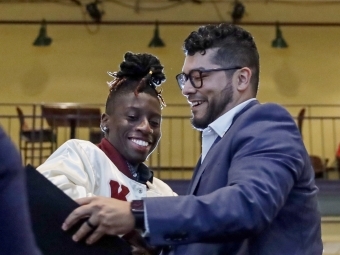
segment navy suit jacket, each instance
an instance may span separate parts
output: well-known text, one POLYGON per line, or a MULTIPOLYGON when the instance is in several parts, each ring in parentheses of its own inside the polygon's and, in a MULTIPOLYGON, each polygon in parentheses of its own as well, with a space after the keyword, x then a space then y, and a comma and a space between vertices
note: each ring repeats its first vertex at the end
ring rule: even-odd
POLYGON ((27 199, 27 194, 25 182, 25 175, 20 156, 18 152, 9 137, 5 134, 0 125, 0 255, 39 255, 41 254, 36 245, 31 225, 27 199))
POLYGON ((300 134, 292 117, 284 108, 275 104, 260 104, 256 101, 252 101, 239 113, 234 117, 232 125, 222 139, 215 143, 208 153, 202 164, 198 163, 191 182, 188 195, 176 197, 158 198, 146 198, 145 203, 150 233, 150 242, 155 245, 170 245, 172 249, 171 254, 184 255, 322 255, 321 229, 321 218, 318 209, 316 196, 318 191, 314 181, 314 172, 300 134))

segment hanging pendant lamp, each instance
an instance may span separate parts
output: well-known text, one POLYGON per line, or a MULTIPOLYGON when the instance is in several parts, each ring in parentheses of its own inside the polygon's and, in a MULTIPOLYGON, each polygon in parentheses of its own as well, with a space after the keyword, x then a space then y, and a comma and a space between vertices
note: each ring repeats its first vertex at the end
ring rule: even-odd
POLYGON ((287 48, 288 46, 288 45, 282 35, 281 28, 280 30, 279 24, 277 21, 276 26, 276 37, 272 42, 272 47, 275 48, 287 48))
POLYGON ((165 47, 165 44, 161 38, 160 39, 159 32, 158 21, 156 21, 155 26, 154 35, 148 46, 149 47, 165 47))
POLYGON ((45 19, 42 20, 42 21, 40 30, 38 36, 33 43, 34 46, 39 46, 37 47, 44 46, 48 46, 52 43, 52 39, 51 38, 47 36, 46 23, 45 19))

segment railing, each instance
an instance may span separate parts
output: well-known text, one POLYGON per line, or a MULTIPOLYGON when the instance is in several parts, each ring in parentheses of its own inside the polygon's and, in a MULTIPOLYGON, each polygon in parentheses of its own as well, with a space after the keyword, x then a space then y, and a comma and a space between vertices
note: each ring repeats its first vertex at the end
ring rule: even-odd
MULTIPOLYGON (((192 128, 189 120, 190 112, 188 105, 176 104, 170 104, 163 110, 162 133, 162 138, 158 146, 146 162, 154 171, 155 175, 163 179, 190 179, 192 174, 193 169, 201 152, 201 145, 200 132, 192 128)), ((300 110, 305 107, 306 113, 303 121, 302 134, 306 148, 311 155, 316 155, 328 162, 328 168, 334 168, 336 163, 335 158, 335 153, 338 147, 340 140, 340 105, 284 105, 296 120, 300 110)), ((31 128, 36 129, 50 127, 46 119, 42 114, 41 108, 45 103, 37 104, 0 104, 0 123, 4 129, 10 136, 18 148, 22 139, 19 133, 20 128, 18 116, 15 110, 16 106, 20 106, 24 112, 26 121, 31 128)), ((56 148, 64 142, 70 138, 70 127, 66 126, 54 127, 57 134, 56 148)), ((75 138, 89 140, 93 130, 100 132, 98 127, 77 127, 74 134, 75 138)), ((78 107, 100 108, 100 112, 104 112, 104 105, 100 104, 72 104, 78 107)), ((33 162, 33 165, 37 165, 41 162, 33 162)))
POLYGON ((303 119, 302 130, 302 136, 306 147, 309 154, 319 156, 326 164, 326 169, 331 170, 339 169, 338 164, 337 166, 336 152, 340 144, 340 104, 318 104, 310 105, 286 105, 285 106, 296 120, 300 109, 305 108, 306 112, 303 119))

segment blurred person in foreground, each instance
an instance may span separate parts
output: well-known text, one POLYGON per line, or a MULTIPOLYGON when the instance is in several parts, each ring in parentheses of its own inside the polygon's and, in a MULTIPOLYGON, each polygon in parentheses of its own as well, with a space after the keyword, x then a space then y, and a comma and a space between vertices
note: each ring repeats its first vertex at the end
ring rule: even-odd
POLYGON ((37 247, 33 233, 30 219, 24 170, 19 153, 10 139, 0 126, 0 255, 42 255, 37 247))
MULTIPOLYGON (((193 31, 184 42, 185 61, 181 72, 176 78, 183 95, 188 99, 192 113, 192 125, 197 129, 202 130, 202 154, 198 162, 186 196, 149 198, 143 198, 146 234, 152 245, 169 245, 163 254, 189 255, 318 255, 322 255, 321 226, 321 219, 317 203, 317 189, 314 179, 314 173, 310 160, 295 122, 287 110, 277 104, 269 103, 261 104, 256 99, 259 81, 259 55, 252 35, 240 27, 231 24, 203 25, 197 31, 193 31)), ((65 220, 62 229, 67 230, 86 214, 98 228, 87 238, 87 243, 93 243, 105 234, 124 234, 134 228, 142 211, 136 209, 134 203, 111 200, 97 197, 78 200, 80 207, 72 212, 65 220)), ((76 241, 85 237, 89 230, 84 223, 73 237, 76 241)))
MULTIPOLYGON (((98 145, 83 140, 71 139, 58 148, 42 165, 37 168, 41 173, 73 199, 85 197, 103 196, 126 201, 138 200, 144 197, 163 196, 172 196, 176 195, 169 186, 154 176, 152 171, 143 163, 156 147, 161 137, 161 109, 165 104, 158 88, 165 80, 165 75, 163 71, 163 67, 156 56, 149 54, 136 54, 127 52, 118 72, 108 73, 115 79, 109 83, 110 91, 106 103, 106 108, 101 120, 101 128, 105 136, 98 145)), ((144 239, 135 240, 136 235, 129 233, 123 237, 135 245, 144 239)), ((97 226, 89 219, 86 223, 90 230, 97 226)), ((135 251, 135 254, 144 253, 147 251, 135 251)))

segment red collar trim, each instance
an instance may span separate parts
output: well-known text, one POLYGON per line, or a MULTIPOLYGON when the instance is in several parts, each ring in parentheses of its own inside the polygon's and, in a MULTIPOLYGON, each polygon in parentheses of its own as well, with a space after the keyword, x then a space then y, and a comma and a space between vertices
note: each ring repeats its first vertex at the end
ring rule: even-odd
POLYGON ((106 138, 102 138, 101 142, 98 144, 97 145, 106 155, 116 166, 123 174, 132 179, 134 178, 129 170, 129 169, 126 161, 116 149, 106 138))

